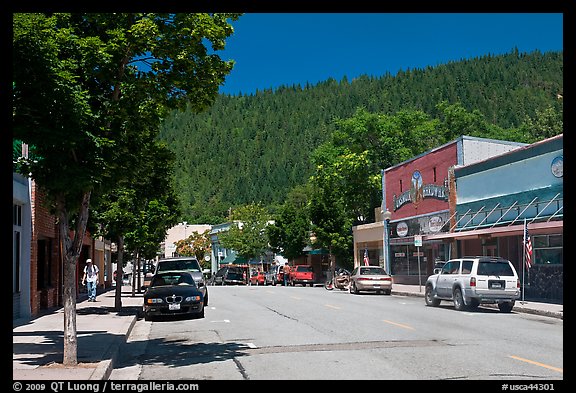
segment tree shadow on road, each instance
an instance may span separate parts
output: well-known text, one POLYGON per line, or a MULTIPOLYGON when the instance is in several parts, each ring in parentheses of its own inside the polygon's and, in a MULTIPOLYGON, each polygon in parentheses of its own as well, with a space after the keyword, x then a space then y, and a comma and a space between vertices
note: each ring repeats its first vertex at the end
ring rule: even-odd
MULTIPOLYGON (((223 343, 219 342, 201 343, 192 343, 189 341, 181 339, 170 340, 168 339, 160 338, 148 340, 146 352, 136 357, 125 357, 122 363, 122 367, 138 365, 161 365, 174 368, 197 364, 203 364, 224 361, 247 355, 250 348, 247 344, 235 342, 231 342, 223 343)), ((128 342, 122 346, 121 351, 126 354, 137 352, 136 347, 142 344, 138 342, 128 342)))

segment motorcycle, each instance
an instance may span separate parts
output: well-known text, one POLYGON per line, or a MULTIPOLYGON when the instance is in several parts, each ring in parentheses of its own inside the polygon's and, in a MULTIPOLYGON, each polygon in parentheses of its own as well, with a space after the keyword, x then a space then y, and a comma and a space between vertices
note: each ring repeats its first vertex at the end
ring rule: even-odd
POLYGON ((343 269, 338 269, 335 273, 335 280, 331 279, 324 284, 324 288, 328 290, 332 290, 335 288, 342 290, 348 290, 350 281, 350 273, 343 269))

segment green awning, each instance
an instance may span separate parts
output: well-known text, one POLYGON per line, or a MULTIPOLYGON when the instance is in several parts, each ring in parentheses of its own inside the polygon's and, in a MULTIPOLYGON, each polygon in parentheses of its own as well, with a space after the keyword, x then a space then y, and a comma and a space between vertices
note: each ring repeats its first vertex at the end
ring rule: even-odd
POLYGON ((252 265, 263 264, 261 263, 267 264, 272 263, 258 260, 248 260, 245 258, 238 256, 236 252, 232 251, 231 251, 228 256, 221 261, 220 262, 221 265, 232 264, 248 264, 252 265))
POLYGON ((329 254, 327 250, 321 249, 314 249, 308 245, 302 250, 304 254, 310 254, 314 255, 323 254, 327 255, 329 254))
POLYGON ((220 264, 244 264, 247 262, 245 258, 240 257, 233 251, 231 251, 230 254, 221 261, 220 260, 220 264))

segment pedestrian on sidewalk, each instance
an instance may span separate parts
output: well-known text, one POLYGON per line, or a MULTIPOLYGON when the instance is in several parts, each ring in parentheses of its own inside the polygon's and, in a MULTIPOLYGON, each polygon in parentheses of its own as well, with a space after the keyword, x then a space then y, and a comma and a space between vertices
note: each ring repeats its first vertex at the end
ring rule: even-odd
POLYGON ((91 259, 86 259, 86 265, 84 268, 84 274, 82 280, 82 285, 86 284, 89 298, 88 301, 96 302, 96 289, 99 281, 98 276, 99 271, 98 267, 93 264, 91 259))

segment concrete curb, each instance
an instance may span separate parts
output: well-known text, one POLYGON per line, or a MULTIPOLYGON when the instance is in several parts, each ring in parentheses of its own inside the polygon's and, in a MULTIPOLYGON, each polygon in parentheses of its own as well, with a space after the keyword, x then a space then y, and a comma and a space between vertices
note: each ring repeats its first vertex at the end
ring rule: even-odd
MULTIPOLYGON (((528 308, 521 306, 517 304, 512 311, 517 312, 550 317, 561 319, 563 320, 563 312, 557 312, 548 310, 544 310, 528 308)), ((392 294, 404 296, 420 297, 424 297, 424 292, 417 292, 395 291, 393 288, 392 294)), ((482 306, 484 307, 497 308, 498 306, 494 304, 486 304, 482 306)))
POLYGON ((116 338, 105 353, 106 360, 100 361, 98 365, 88 380, 108 380, 116 364, 120 351, 121 346, 125 344, 132 331, 137 320, 139 315, 137 313, 133 318, 129 326, 125 335, 121 338, 116 338))

